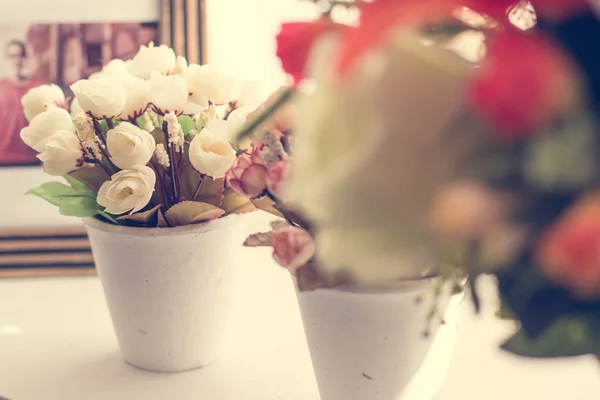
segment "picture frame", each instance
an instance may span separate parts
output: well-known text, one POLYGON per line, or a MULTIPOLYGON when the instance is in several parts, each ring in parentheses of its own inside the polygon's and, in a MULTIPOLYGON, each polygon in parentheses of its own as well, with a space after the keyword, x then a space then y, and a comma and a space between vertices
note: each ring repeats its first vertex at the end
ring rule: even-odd
POLYGON ((176 54, 186 57, 189 63, 202 64, 206 63, 206 44, 205 40, 206 34, 205 24, 206 6, 206 0, 161 0, 161 16, 160 23, 161 43, 169 45, 174 49, 176 54))
MULTIPOLYGON (((0 41, 14 40, 12 34, 22 42, 33 35, 30 29, 44 30, 38 36, 47 41, 48 57, 45 61, 45 74, 64 88, 68 88, 69 80, 65 76, 65 46, 82 47, 80 76, 73 75, 72 79, 80 79, 100 69, 105 62, 112 58, 124 58, 133 56, 141 44, 151 38, 134 32, 151 27, 155 31, 150 40, 160 42, 161 0, 104 0, 100 2, 84 2, 72 0, 21 0, 17 2, 0 2, 0 41), (75 44, 74 36, 79 37, 81 43, 75 44), (128 51, 121 51, 126 41, 128 51), (116 49, 118 40, 121 40, 120 50, 116 49), (96 39, 87 39, 95 35, 96 39), (69 37, 68 32, 75 33, 69 37)), ((76 276, 94 274, 93 262, 84 226, 79 219, 60 215, 57 208, 36 197, 24 195, 27 190, 50 180, 62 180, 44 174, 37 162, 23 162, 12 164, 4 161, 0 171, 0 278, 10 278, 36 276, 76 276)), ((24 55, 18 52, 20 45, 10 49, 14 51, 13 57, 24 55)), ((7 46, 4 42, 2 56, 7 57, 7 46)), ((3 68, 7 65, 0 62, 0 76, 3 68)))

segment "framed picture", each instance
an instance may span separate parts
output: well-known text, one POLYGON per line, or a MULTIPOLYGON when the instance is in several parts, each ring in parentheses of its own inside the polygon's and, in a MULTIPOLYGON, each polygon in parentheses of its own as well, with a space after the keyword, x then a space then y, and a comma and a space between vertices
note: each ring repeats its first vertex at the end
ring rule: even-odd
POLYGON ((101 69, 104 64, 113 58, 130 59, 138 50, 140 45, 161 41, 160 22, 161 0, 104 0, 100 2, 84 2, 72 0, 21 0, 17 2, 0 2, 0 248, 0 277, 67 274, 74 275, 93 273, 91 253, 84 228, 79 219, 61 216, 56 208, 33 196, 24 196, 27 190, 53 178, 43 173, 34 152, 21 142, 20 131, 27 123, 21 108, 21 97, 30 89, 43 83, 56 83, 69 95, 71 84, 101 69))
POLYGON ((177 55, 181 55, 187 58, 188 63, 202 64, 206 63, 205 44, 204 40, 205 36, 205 20, 206 10, 205 5, 207 0, 161 0, 161 27, 160 34, 161 42, 172 46, 177 55))

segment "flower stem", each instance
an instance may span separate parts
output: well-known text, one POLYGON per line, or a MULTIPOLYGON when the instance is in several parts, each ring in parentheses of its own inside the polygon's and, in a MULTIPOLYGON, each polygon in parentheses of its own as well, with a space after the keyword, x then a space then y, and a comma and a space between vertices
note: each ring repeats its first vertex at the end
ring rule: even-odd
POLYGON ((152 166, 155 171, 160 187, 161 191, 162 189, 163 198, 166 204, 164 205, 168 208, 166 209, 170 208, 170 203, 167 190, 166 189, 164 170, 161 169, 159 165, 160 165, 157 161, 153 155, 153 157, 150 161, 150 165, 152 166))
POLYGON ((173 196, 174 202, 177 202, 179 198, 179 194, 178 189, 177 180, 176 161, 174 155, 175 154, 173 145, 169 145, 169 140, 168 125, 167 121, 163 121, 162 128, 163 132, 165 136, 165 145, 168 150, 170 160, 171 160, 169 169, 171 177, 171 181, 173 190, 173 196))
POLYGON ((98 120, 92 118, 95 132, 96 134, 100 139, 102 143, 102 144, 106 145, 106 138, 104 134, 103 129, 98 120))
POLYGON ((108 118, 106 119, 105 120, 107 124, 108 129, 111 130, 109 129, 114 129, 114 123, 112 119, 108 118))
POLYGON ((135 126, 139 127, 139 125, 136 118, 131 118, 129 122, 135 126))
POLYGON ((245 125, 241 132, 236 135, 234 142, 239 144, 241 140, 249 136, 262 124, 273 114, 277 111, 290 100, 295 92, 294 88, 289 88, 282 92, 279 98, 265 109, 265 110, 249 123, 245 125))
MULTIPOLYGON (((113 173, 117 172, 119 170, 113 162, 111 161, 109 152, 108 151, 104 146, 100 145, 98 146, 103 156, 107 161, 111 170, 113 171, 113 173)), ((102 162, 100 163, 104 165, 102 162)))
POLYGON ((203 183, 205 180, 206 174, 201 174, 200 179, 200 180, 195 191, 191 200, 194 201, 199 194, 200 191, 203 183))

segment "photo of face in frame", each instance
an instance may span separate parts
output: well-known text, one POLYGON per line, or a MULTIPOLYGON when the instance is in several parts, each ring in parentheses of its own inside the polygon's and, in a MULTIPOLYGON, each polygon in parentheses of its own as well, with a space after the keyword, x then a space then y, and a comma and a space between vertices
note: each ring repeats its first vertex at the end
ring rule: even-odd
POLYGON ((21 98, 31 89, 40 85, 54 83, 64 91, 68 98, 71 94, 69 86, 78 80, 87 78, 113 58, 128 59, 134 56, 140 45, 158 41, 158 22, 146 23, 142 22, 128 23, 58 23, 52 24, 0 23, 0 104, 0 167, 40 165, 35 152, 21 141, 20 132, 28 123, 22 109, 21 98))

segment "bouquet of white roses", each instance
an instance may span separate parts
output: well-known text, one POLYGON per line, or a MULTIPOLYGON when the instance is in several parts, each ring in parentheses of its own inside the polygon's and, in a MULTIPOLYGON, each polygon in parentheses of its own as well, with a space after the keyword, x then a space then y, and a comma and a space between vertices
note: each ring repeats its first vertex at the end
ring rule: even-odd
POLYGON ((248 200, 237 195, 227 187, 224 177, 236 159, 237 149, 230 144, 231 136, 245 124, 246 116, 261 101, 259 84, 239 82, 214 66, 190 64, 166 45, 156 46, 142 46, 132 60, 112 60, 102 70, 70 86, 75 98, 70 103, 57 85, 44 85, 31 90, 21 100, 29 125, 20 132, 22 140, 38 152, 45 172, 53 176, 64 176, 70 185, 50 181, 28 191, 59 207, 61 214, 80 217, 95 217, 112 223, 147 227, 168 227, 203 222, 229 214, 249 211, 255 208, 248 200))

